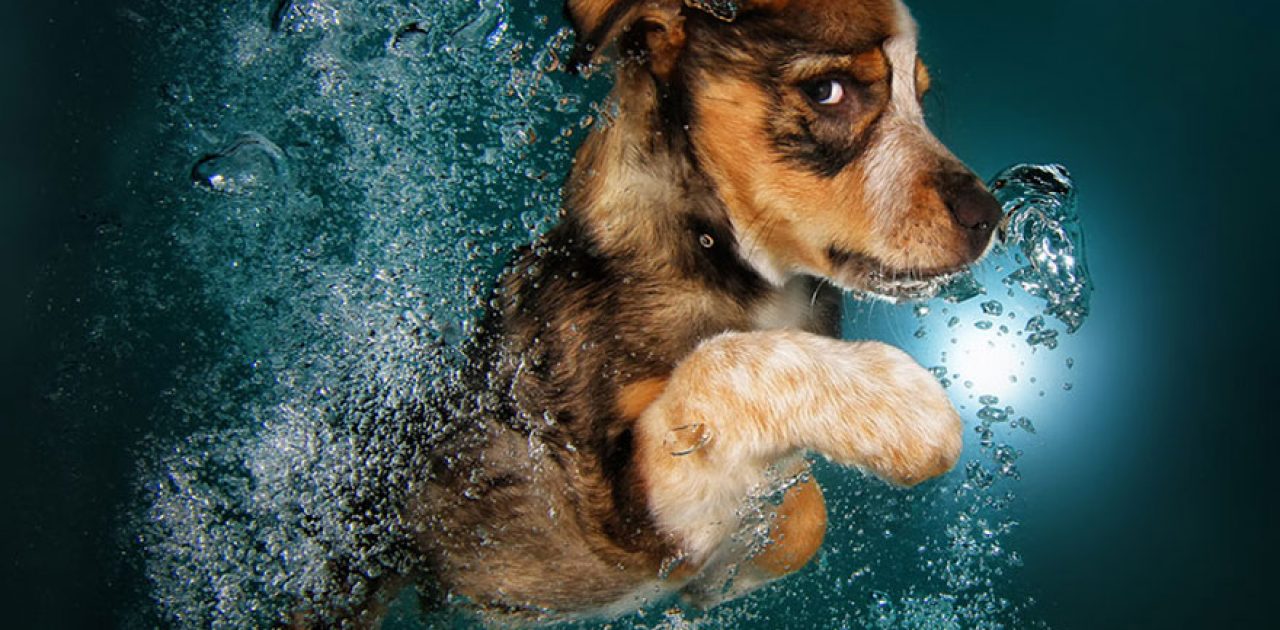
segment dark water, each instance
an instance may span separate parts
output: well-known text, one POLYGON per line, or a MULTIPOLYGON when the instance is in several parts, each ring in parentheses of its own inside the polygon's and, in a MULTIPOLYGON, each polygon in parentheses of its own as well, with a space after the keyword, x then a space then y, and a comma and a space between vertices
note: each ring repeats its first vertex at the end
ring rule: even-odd
MULTIPOLYGON (((392 76, 377 95, 343 93, 343 85, 379 85, 364 75, 328 83, 299 67, 260 51, 270 35, 271 3, 65 3, 17 11, 2 26, 6 97, 0 103, 8 157, 0 179, 11 201, 0 222, 4 314, 2 412, 6 488, 5 591, 17 626, 93 627, 156 624, 147 572, 156 580, 156 546, 139 541, 147 480, 182 468, 173 445, 208 446, 195 459, 260 443, 235 432, 265 426, 289 445, 305 422, 280 421, 279 403, 332 371, 295 365, 347 340, 343 324, 311 324, 315 315, 395 309, 369 318, 393 332, 414 316, 465 312, 466 299, 444 305, 357 281, 385 271, 436 296, 464 293, 468 275, 483 275, 493 255, 484 242, 452 247, 476 222, 492 226, 492 242, 513 242, 537 228, 547 197, 558 176, 523 172, 501 148, 521 145, 520 104, 495 104, 483 73, 459 73, 444 122, 463 133, 447 146, 493 146, 499 152, 429 150, 411 137, 375 138, 368 129, 393 134, 396 108, 427 100, 409 91, 434 89, 427 66, 392 76), (278 198, 270 181, 240 197, 191 185, 192 167, 252 130, 274 144, 230 166, 308 189, 309 196, 278 198), (489 183, 471 177, 485 171, 522 183, 488 214, 429 234, 447 249, 433 250, 420 225, 452 207, 474 208, 489 183), (443 177, 390 189, 406 175, 455 162, 471 166, 459 183, 443 177), (251 104, 290 101, 311 107, 297 128, 272 124, 288 118, 251 104), (499 114, 494 128, 468 118, 467 111, 499 114), (220 262, 257 265, 250 281, 220 262), (288 173, 270 166, 276 150, 287 157, 288 173), (373 150, 379 146, 417 147, 407 155, 373 150), (271 266, 283 260, 310 260, 303 268, 271 266)), ((958 493, 971 477, 964 469, 917 493, 894 493, 835 470, 819 470, 833 500, 833 528, 825 559, 784 586, 705 619, 710 625, 930 625, 964 607, 971 625, 982 621, 1062 627, 1153 627, 1248 626, 1267 618, 1277 521, 1269 445, 1278 437, 1270 407, 1275 347, 1269 261, 1276 205, 1269 194, 1278 100, 1271 83, 1277 10, 1242 2, 1118 6, 1100 1, 1038 6, 999 1, 972 6, 922 1, 913 5, 937 87, 929 105, 935 131, 977 171, 990 176, 1014 161, 1062 162, 1078 184, 1096 290, 1088 323, 1054 350, 1015 370, 1023 381, 999 397, 1035 422, 1035 434, 998 426, 995 441, 1017 449, 1017 479, 1001 479, 990 494, 958 493), (993 536, 956 515, 1009 492, 1008 505, 980 505, 993 536), (956 551, 977 534, 982 556, 956 551)), ((937 303, 925 318, 881 305, 861 304, 848 328, 907 346, 928 364, 953 337, 947 318, 962 315, 966 331, 980 318, 977 299, 955 307, 937 303)), ((557 77, 524 109, 548 115, 528 122, 544 139, 522 165, 564 169, 563 151, 545 138, 590 109, 586 99, 556 109, 556 98, 581 84, 557 77)), ((375 30, 327 53, 367 61, 402 59, 375 30)), ((554 6, 545 26, 525 15, 511 22, 512 38, 542 44, 557 28, 554 6)), ((951 390, 975 427, 982 393, 1008 374, 951 390)), ((316 51, 316 31, 287 17, 297 50, 316 51)), ((474 23, 475 3, 448 3, 460 30, 474 23)), ((459 325, 442 316, 433 331, 449 340, 459 325)), ((947 366, 976 377, 957 348, 947 366)), ((197 488, 197 496, 238 496, 232 490, 197 488)), ((380 349, 399 352, 404 342, 390 333, 380 349)), ((441 16, 435 2, 403 11, 441 16)), ((1017 299, 995 294, 1007 309, 1026 309, 1017 299)), ((976 443, 969 456, 996 462, 976 443)), ((180 599, 183 585, 160 579, 180 599)))

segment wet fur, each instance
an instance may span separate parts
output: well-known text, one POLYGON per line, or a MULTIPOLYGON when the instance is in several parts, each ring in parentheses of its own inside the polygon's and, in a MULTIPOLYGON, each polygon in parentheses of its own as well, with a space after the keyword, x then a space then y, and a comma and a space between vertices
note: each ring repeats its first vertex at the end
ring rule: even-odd
POLYGON ((894 131, 906 115, 891 108, 892 79, 926 83, 921 67, 893 68, 883 46, 906 22, 894 1, 749 1, 731 23, 673 0, 572 0, 567 9, 584 45, 577 61, 585 64, 613 42, 618 55, 614 121, 592 133, 578 152, 559 225, 519 254, 498 288, 495 306, 468 347, 470 362, 448 407, 458 437, 434 458, 404 515, 427 569, 419 578, 497 623, 618 615, 674 593, 706 606, 803 567, 820 545, 827 515, 817 484, 804 476, 803 453, 814 452, 904 485, 948 471, 959 455, 960 423, 938 383, 905 354, 881 344, 838 342, 838 289, 890 289, 896 280, 930 277, 973 261, 986 244, 953 224, 930 174, 964 169, 923 130, 894 131), (847 126, 808 112, 793 86, 809 55, 842 51, 840 71, 864 75, 866 107, 847 126), (732 539, 744 503, 791 482, 767 545, 753 557, 732 539), (898 196, 877 200, 869 163, 893 141, 914 160, 895 165, 898 196), (730 567, 743 564, 730 591, 720 591, 730 567))

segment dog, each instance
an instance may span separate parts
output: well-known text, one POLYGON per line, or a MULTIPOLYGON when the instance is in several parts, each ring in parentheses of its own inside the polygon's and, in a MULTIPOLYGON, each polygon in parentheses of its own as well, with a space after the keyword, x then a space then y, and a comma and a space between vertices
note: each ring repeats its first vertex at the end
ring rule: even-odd
POLYGON ((564 9, 578 36, 574 70, 615 60, 610 120, 592 131, 576 154, 557 225, 517 255, 496 290, 493 308, 467 346, 469 360, 447 409, 455 437, 434 455, 404 512, 425 573, 392 581, 399 586, 414 580, 498 624, 613 617, 674 596, 709 607, 803 568, 822 545, 828 515, 819 485, 807 472, 808 452, 907 487, 952 469, 961 451, 961 421, 936 378, 901 351, 880 343, 838 341, 841 289, 897 299, 925 296, 987 251, 1002 210, 987 188, 927 130, 920 102, 931 80, 916 51, 917 26, 901 0, 568 0, 564 9), (753 543, 742 531, 764 523, 765 534, 753 543))

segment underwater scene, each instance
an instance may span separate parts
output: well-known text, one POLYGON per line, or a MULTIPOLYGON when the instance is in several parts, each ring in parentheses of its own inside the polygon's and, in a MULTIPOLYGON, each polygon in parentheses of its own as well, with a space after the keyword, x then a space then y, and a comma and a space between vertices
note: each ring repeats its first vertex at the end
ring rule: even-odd
MULTIPOLYGON (((515 252, 555 226, 574 152, 590 131, 610 124, 611 67, 568 72, 576 37, 554 0, 231 0, 213 3, 140 1, 30 8, 11 25, 17 84, 49 100, 6 95, 14 167, 3 176, 17 209, 6 219, 6 330, 6 448, 9 594, 22 627, 288 627, 300 601, 339 609, 364 599, 381 579, 416 565, 404 547, 406 488, 448 430, 433 403, 466 372, 462 348, 493 299, 492 286, 515 252)), ((1006 214, 982 262, 903 301, 846 293, 841 338, 879 340, 903 349, 939 380, 964 421, 964 453, 952 472, 907 490, 813 457, 827 501, 828 528, 821 552, 802 571, 706 611, 661 597, 617 618, 556 624, 568 628, 931 628, 1254 627, 1274 581, 1275 487, 1265 446, 1274 437, 1272 310, 1252 274, 1268 268, 1274 201, 1256 190, 1269 180, 1277 95, 1261 86, 1225 101, 1216 87, 1258 80, 1240 59, 1274 59, 1276 10, 1242 3, 1187 4, 1169 15, 1099 2, 1037 7, 1002 1, 975 7, 920 0, 911 3, 935 85, 924 106, 936 135, 983 178, 1006 214), (1186 33, 1191 24, 1236 47, 1224 52, 1186 33)), ((409 588, 390 604, 382 628, 481 628, 483 621, 455 607, 430 608, 409 588)))

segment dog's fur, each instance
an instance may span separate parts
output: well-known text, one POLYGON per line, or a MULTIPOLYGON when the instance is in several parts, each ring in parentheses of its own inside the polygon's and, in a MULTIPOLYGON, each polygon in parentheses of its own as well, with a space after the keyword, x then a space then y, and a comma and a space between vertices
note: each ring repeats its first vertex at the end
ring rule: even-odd
POLYGON ((435 585, 494 620, 546 620, 616 615, 673 592, 706 606, 801 568, 819 549, 827 522, 822 494, 805 472, 804 452, 813 452, 897 484, 912 485, 950 470, 961 448, 961 422, 935 379, 904 353, 881 344, 834 341, 840 318, 837 287, 896 297, 920 295, 983 254, 1000 211, 981 183, 926 130, 919 100, 930 81, 915 52, 915 24, 900 0, 742 0, 734 11, 713 0, 568 0, 566 11, 581 39, 575 66, 598 63, 600 54, 617 51, 612 120, 594 131, 578 152, 559 225, 520 255, 498 289, 498 306, 472 344, 466 386, 451 410, 461 435, 425 472, 406 514, 435 585), (740 536, 751 510, 761 510, 770 528, 762 550, 740 536), (773 492, 781 503, 755 499, 773 492))

